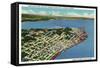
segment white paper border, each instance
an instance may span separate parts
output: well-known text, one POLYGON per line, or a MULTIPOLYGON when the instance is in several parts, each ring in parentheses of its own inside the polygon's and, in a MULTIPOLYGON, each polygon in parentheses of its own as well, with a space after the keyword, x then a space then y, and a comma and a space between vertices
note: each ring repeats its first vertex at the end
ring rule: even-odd
MULTIPOLYGON (((22 11, 21 11, 22 6, 29 6, 29 5, 25 5, 25 4, 19 4, 19 64, 29 64, 29 63, 48 63, 48 62, 63 62, 63 61, 81 61, 82 60, 84 61, 84 60, 95 60, 96 59, 96 45, 95 44, 96 44, 96 17, 94 21, 94 57, 86 57, 86 58, 59 59, 60 60, 28 61, 28 62, 23 62, 21 61, 21 13, 22 11)), ((96 9, 93 9, 93 8, 81 8, 81 7, 78 8, 78 7, 75 8, 75 7, 68 7, 68 8, 74 8, 74 9, 86 9, 86 10, 93 10, 96 11, 96 9)), ((37 5, 37 6, 40 6, 40 5, 37 5)), ((53 6, 53 7, 56 7, 56 6, 53 6)), ((64 7, 64 8, 67 8, 67 7, 64 7)), ((48 6, 51 7, 51 6, 48 6)), ((57 7, 59 7, 57 6, 57 7)), ((34 5, 33 5, 34 6, 34 5)), ((36 6, 36 5, 35 5, 36 6)), ((42 6, 42 5, 41 5, 42 6)), ((63 7, 62 7, 63 8, 63 7)))

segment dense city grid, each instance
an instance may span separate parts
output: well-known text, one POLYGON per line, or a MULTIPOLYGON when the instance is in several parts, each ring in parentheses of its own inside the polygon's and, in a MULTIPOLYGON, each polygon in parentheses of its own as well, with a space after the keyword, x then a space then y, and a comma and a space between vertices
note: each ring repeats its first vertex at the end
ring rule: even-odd
POLYGON ((21 60, 24 61, 34 61, 47 60, 51 60, 55 58, 58 54, 59 53, 64 50, 67 49, 68 49, 74 46, 87 38, 87 34, 84 29, 80 28, 56 28, 54 29, 22 29, 21 44, 21 60))

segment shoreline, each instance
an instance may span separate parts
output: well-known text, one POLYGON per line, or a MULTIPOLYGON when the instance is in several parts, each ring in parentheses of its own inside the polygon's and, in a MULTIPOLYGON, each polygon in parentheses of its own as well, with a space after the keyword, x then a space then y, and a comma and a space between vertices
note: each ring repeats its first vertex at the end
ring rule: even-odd
POLYGON ((60 55, 61 52, 67 49, 67 50, 73 47, 75 47, 75 45, 77 45, 86 40, 82 40, 84 41, 80 41, 80 42, 70 46, 69 48, 66 48, 60 52, 58 52, 50 59, 53 60, 59 55, 60 55))
POLYGON ((22 14, 22 22, 29 21, 41 21, 54 20, 60 20, 58 19, 65 20, 71 20, 84 19, 94 19, 94 17, 88 17, 76 16, 51 16, 43 15, 39 15, 27 14, 22 14))

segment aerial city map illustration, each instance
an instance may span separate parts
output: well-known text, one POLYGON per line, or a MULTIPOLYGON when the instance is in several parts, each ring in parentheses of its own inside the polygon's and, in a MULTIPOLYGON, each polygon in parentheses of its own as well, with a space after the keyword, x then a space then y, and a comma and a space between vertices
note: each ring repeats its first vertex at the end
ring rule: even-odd
POLYGON ((87 8, 80 9, 80 8, 62 7, 53 6, 49 6, 33 5, 22 5, 21 8, 21 62, 37 61, 52 60, 70 59, 75 58, 83 58, 94 57, 94 24, 95 14, 96 12, 87 8))

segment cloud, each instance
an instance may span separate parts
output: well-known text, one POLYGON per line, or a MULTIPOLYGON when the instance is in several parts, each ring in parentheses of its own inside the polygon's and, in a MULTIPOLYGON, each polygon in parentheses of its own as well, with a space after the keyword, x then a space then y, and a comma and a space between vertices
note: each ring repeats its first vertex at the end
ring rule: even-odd
POLYGON ((61 12, 57 11, 49 11, 48 10, 47 15, 58 16, 62 16, 61 12))
POLYGON ((45 11, 40 11, 36 13, 42 15, 46 15, 49 14, 45 11))
POLYGON ((70 13, 66 13, 65 16, 82 16, 80 14, 73 12, 68 12, 70 13))

